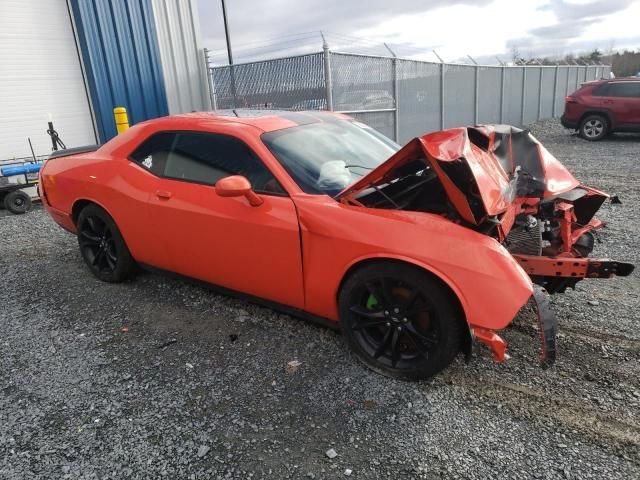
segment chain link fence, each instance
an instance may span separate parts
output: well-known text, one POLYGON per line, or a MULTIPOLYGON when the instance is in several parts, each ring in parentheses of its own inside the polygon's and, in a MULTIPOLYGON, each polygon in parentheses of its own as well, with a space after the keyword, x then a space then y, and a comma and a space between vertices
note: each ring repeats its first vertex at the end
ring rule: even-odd
POLYGON ((571 65, 543 66, 491 66, 438 63, 336 52, 324 48, 323 52, 234 65, 208 68, 212 105, 217 109, 242 108, 299 110, 329 110, 346 113, 402 144, 414 137, 434 130, 480 123, 502 123, 520 126, 560 115, 564 105, 564 98, 585 82, 609 76, 610 66, 600 65, 587 66, 571 65))

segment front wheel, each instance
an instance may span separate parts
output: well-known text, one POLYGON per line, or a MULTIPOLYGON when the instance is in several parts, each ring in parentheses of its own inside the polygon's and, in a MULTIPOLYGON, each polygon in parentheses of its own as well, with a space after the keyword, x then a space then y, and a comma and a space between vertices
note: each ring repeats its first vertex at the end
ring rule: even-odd
POLYGON ((96 205, 88 205, 78 214, 77 229, 79 248, 85 262, 94 275, 102 281, 115 283, 123 281, 130 277, 134 271, 135 263, 117 226, 109 214, 103 209, 96 205))
POLYGON ((392 262, 377 262, 365 266, 354 273, 345 281, 339 296, 340 321, 344 335, 350 347, 367 366, 384 375, 410 379, 424 379, 436 374, 450 364, 460 350, 463 320, 449 293, 441 284, 428 274, 413 266, 392 262))

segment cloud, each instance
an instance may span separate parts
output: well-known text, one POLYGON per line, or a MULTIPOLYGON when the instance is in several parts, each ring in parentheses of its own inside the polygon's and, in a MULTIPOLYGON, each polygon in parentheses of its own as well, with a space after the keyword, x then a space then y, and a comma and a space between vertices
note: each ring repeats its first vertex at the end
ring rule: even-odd
MULTIPOLYGON (((490 4, 492 0, 349 0, 274 0, 259 2, 252 0, 227 0, 227 8, 232 44, 239 45, 251 43, 258 46, 260 40, 296 33, 324 30, 344 34, 350 34, 360 29, 383 23, 396 16, 425 12, 443 7, 455 5, 465 5, 482 6, 490 4)), ((221 8, 219 1, 204 0, 199 2, 199 12, 202 35, 207 48, 224 48, 224 34, 221 8)), ((286 39, 282 38, 281 43, 286 44, 286 39)))
MULTIPOLYGON (((318 31, 323 30, 332 49, 380 55, 388 54, 381 42, 388 42, 399 56, 435 60, 430 50, 435 49, 446 60, 465 59, 467 54, 495 63, 495 54, 506 60, 514 47, 524 56, 562 56, 571 52, 584 52, 597 47, 605 51, 612 46, 638 48, 631 37, 637 35, 637 20, 640 16, 640 0, 530 0, 526 2, 506 0, 264 0, 227 0, 231 38, 235 61, 240 62, 320 51, 322 41, 318 31)), ((214 63, 226 63, 225 43, 220 0, 198 0, 203 45, 212 50, 214 63)))
POLYGON ((554 13, 559 22, 566 24, 576 20, 585 19, 595 19, 612 14, 627 8, 633 3, 633 0, 608 0, 604 1, 600 0, 582 1, 552 0, 547 4, 538 8, 541 10, 548 10, 554 13))
POLYGON ((584 51, 590 49, 603 47, 601 38, 594 39, 584 38, 589 29, 599 24, 611 16, 628 8, 633 4, 633 0, 582 1, 558 0, 551 0, 550 2, 539 7, 539 10, 553 13, 557 23, 534 28, 528 31, 526 36, 507 40, 507 49, 516 49, 526 56, 532 55, 539 56, 559 56, 568 51, 584 51))
POLYGON ((535 37, 557 40, 560 39, 573 39, 580 36, 585 29, 589 26, 598 23, 596 19, 589 18, 585 19, 563 22, 552 25, 540 27, 530 30, 529 34, 535 37))

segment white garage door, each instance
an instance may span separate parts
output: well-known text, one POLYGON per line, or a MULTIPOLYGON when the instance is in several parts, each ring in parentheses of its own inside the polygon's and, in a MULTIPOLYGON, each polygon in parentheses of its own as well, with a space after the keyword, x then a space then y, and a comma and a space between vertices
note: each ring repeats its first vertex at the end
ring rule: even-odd
POLYGON ((52 118, 55 127, 67 147, 97 143, 88 100, 66 0, 0 0, 0 161, 31 156, 27 138, 31 138, 36 155, 45 155, 51 152, 51 141, 46 133, 48 118, 52 118))

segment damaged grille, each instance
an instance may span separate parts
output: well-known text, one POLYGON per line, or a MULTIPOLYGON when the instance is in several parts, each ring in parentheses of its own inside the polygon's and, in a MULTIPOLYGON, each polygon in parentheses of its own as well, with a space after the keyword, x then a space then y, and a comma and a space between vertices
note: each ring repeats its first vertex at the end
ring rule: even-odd
POLYGON ((516 227, 511 230, 507 236, 504 243, 505 248, 512 254, 534 255, 539 256, 542 252, 542 240, 540 224, 541 223, 537 222, 533 225, 528 225, 516 227))

